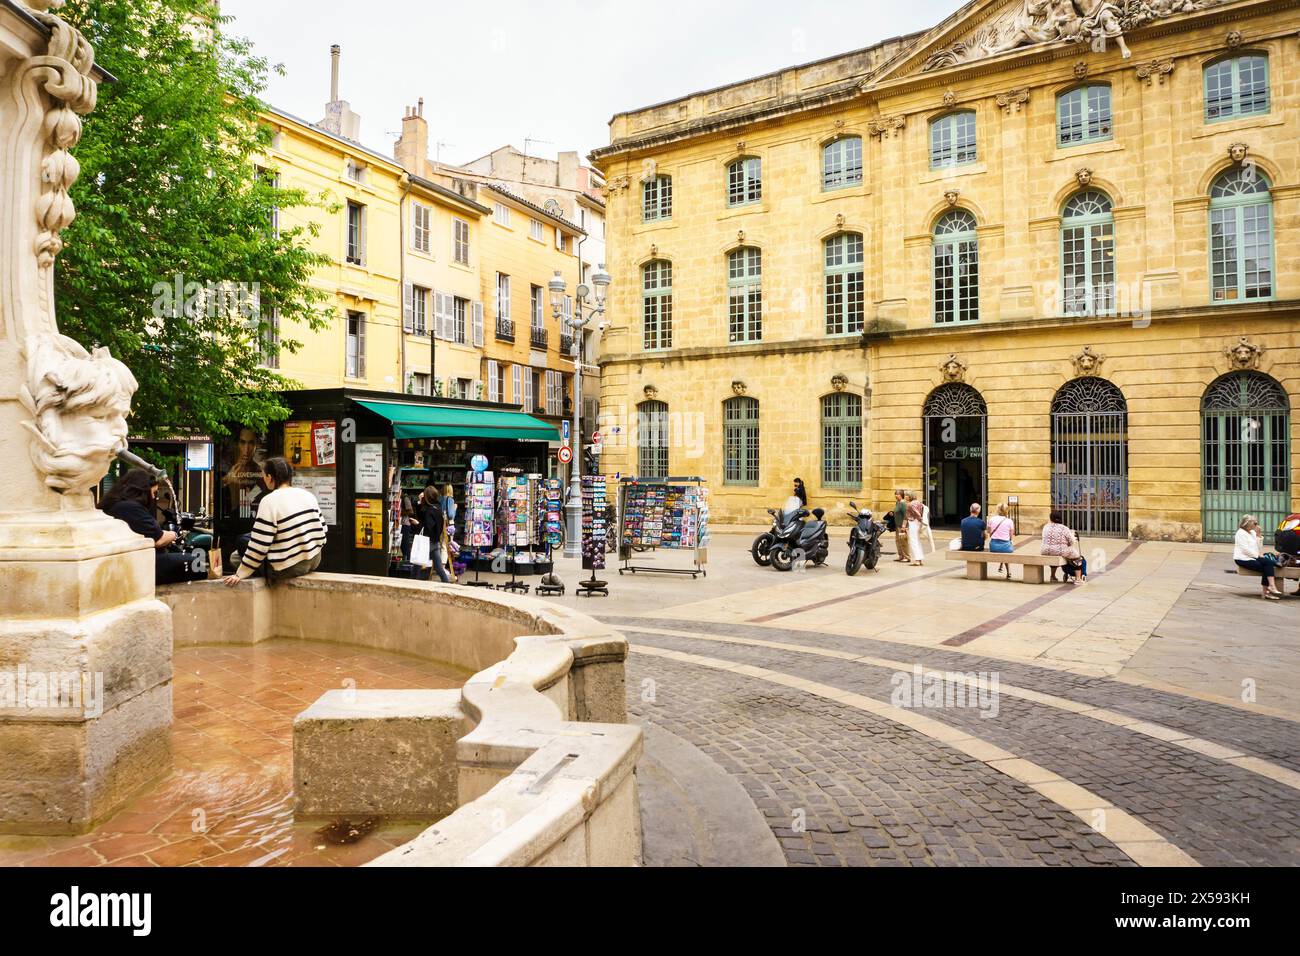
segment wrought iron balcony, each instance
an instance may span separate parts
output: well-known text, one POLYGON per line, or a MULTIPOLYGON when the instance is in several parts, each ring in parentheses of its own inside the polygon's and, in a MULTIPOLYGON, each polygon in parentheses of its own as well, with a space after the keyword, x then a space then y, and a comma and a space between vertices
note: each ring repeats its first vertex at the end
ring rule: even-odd
POLYGON ((545 328, 531 327, 530 332, 530 341, 533 348, 545 350, 548 344, 548 332, 545 328))
POLYGON ((498 340, 510 342, 514 342, 514 324, 512 319, 498 317, 496 320, 495 335, 498 340))
POLYGON ((570 334, 562 333, 560 340, 560 349, 561 355, 568 357, 572 355, 574 341, 574 337, 570 334))

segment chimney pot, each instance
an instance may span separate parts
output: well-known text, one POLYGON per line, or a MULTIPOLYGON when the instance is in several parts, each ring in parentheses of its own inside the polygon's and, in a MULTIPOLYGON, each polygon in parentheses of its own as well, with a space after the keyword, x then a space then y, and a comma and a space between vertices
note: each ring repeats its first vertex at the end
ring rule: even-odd
POLYGON ((418 115, 423 118, 424 106, 424 98, 420 97, 418 101, 418 115))
POLYGON ((331 102, 335 102, 339 101, 339 71, 341 52, 341 48, 337 43, 330 47, 331 57, 331 102))

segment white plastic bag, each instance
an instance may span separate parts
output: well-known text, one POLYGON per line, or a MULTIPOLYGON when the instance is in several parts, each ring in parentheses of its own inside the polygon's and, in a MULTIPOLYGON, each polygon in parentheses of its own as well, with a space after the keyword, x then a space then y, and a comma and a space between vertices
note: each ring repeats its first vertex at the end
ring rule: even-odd
POLYGON ((432 566, 430 546, 430 540, 427 535, 420 533, 413 538, 412 542, 410 563, 416 567, 428 568, 432 566))
POLYGON ((951 551, 956 551, 961 550, 961 542, 960 538, 955 538, 949 542, 948 549, 951 551))

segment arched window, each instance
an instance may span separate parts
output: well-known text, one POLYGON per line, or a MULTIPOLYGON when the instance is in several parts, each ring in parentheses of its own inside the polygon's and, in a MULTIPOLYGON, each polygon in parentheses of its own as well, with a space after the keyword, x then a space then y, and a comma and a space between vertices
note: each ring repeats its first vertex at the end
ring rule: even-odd
POLYGON ((1107 83, 1077 87, 1057 96, 1057 126, 1058 148, 1113 139, 1111 88, 1107 83))
POLYGON ((661 401, 650 400, 638 404, 638 476, 645 478, 667 478, 669 469, 669 430, 668 405, 661 401))
POLYGON ((667 175, 659 175, 643 182, 643 221, 647 222, 671 219, 672 213, 672 177, 667 175))
POLYGON ((860 137, 852 136, 838 139, 824 146, 822 152, 822 190, 831 190, 859 184, 863 181, 863 162, 862 141, 860 137))
POLYGON ((1063 306, 1066 315, 1111 315, 1115 309, 1115 254, 1113 208, 1110 198, 1102 192, 1090 190, 1074 194, 1063 208, 1061 237, 1063 306))
POLYGON ((976 133, 976 114, 972 111, 962 111, 944 116, 932 121, 930 125, 930 168, 942 168, 974 163, 977 158, 976 133))
POLYGON ((831 335, 858 333, 862 331, 864 310, 864 263, 863 236, 858 233, 843 233, 826 239, 824 246, 825 306, 826 332, 831 335))
POLYGON ((1214 302, 1230 302, 1271 298, 1273 294, 1273 252, 1271 192, 1268 178, 1255 165, 1243 165, 1228 170, 1216 179, 1211 188, 1210 230, 1211 234, 1210 263, 1212 298, 1214 302))
POLYGON ((861 487, 863 470, 862 437, 862 398, 844 391, 823 396, 821 401, 822 451, 822 484, 827 487, 856 488, 861 487))
POLYGON ((724 483, 735 485, 757 485, 759 481, 759 403, 757 399, 746 397, 737 397, 724 401, 724 483))
POLYGON ((936 323, 946 323, 975 321, 979 319, 978 248, 975 218, 969 211, 958 209, 945 214, 936 225, 933 242, 934 319, 936 323))
POLYGON ((1207 122, 1215 122, 1238 117, 1269 113, 1268 57, 1262 54, 1244 54, 1215 61, 1204 68, 1205 117, 1207 122))
POLYGON ((728 206, 738 206, 758 202, 762 199, 762 185, 761 160, 755 157, 737 159, 728 166, 728 206))
POLYGON ((754 247, 743 247, 728 254, 729 328, 729 341, 733 343, 740 342, 761 341, 762 331, 761 251, 754 247))
POLYGON ((655 260, 643 266, 643 346, 647 350, 672 348, 672 321, 673 303, 672 280, 672 263, 665 260, 655 260))

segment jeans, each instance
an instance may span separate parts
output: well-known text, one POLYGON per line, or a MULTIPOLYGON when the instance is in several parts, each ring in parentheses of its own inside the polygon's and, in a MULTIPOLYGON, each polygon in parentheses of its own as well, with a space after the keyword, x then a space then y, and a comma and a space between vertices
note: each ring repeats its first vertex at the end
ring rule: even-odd
POLYGON ((265 573, 269 584, 273 584, 286 580, 306 575, 316 570, 320 566, 322 554, 318 553, 317 555, 282 570, 276 570, 270 567, 269 562, 264 562, 265 573))
POLYGON ((436 572, 443 583, 451 583, 450 578, 442 554, 441 542, 430 544, 430 555, 432 562, 429 580, 432 580, 433 573, 436 572))
POLYGON ((1276 563, 1269 555, 1246 561, 1237 560, 1236 564, 1241 568, 1257 572, 1262 575, 1262 582, 1264 586, 1269 586, 1275 576, 1276 563))

